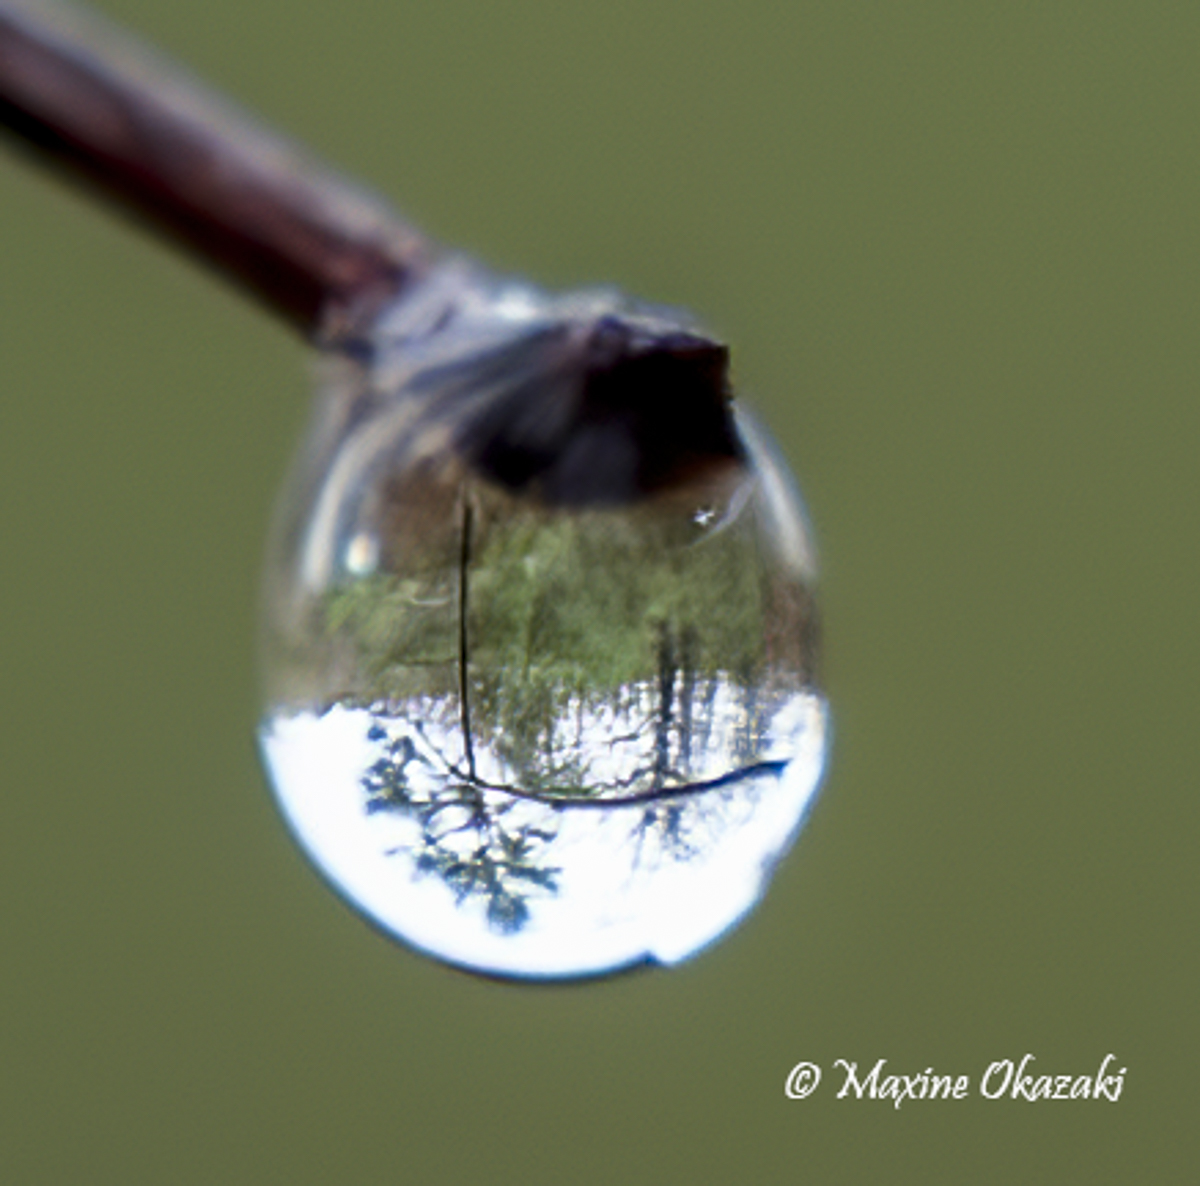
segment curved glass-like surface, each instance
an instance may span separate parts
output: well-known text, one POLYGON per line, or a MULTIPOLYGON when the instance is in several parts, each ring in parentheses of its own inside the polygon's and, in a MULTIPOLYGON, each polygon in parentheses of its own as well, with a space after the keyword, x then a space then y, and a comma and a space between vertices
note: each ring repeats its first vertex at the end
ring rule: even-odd
POLYGON ((378 925, 436 956, 479 971, 522 976, 588 975, 644 960, 674 963, 716 938, 752 906, 816 792, 825 753, 825 704, 814 685, 813 565, 803 513, 789 478, 759 429, 733 408, 724 386, 724 353, 689 329, 599 296, 552 301, 526 289, 465 287, 455 272, 383 323, 328 394, 282 510, 267 591, 268 709, 260 740, 280 804, 298 838, 325 875, 378 925))

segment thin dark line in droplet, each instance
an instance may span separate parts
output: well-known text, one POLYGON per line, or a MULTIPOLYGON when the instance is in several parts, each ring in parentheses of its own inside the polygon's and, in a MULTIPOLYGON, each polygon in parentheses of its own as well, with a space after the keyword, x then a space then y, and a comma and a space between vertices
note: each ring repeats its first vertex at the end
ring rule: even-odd
POLYGON ((660 702, 657 716, 654 767, 653 775, 654 789, 660 788, 669 768, 670 733, 674 718, 674 691, 677 673, 674 644, 670 623, 664 620, 659 627, 659 694, 660 702))
POLYGON ((507 794, 515 798, 533 801, 557 808, 578 808, 603 809, 638 805, 666 799, 695 795, 737 784, 760 775, 780 776, 792 759, 777 759, 753 763, 712 779, 664 787, 655 787, 643 792, 617 797, 579 798, 564 790, 553 790, 542 792, 531 792, 506 784, 488 783, 472 775, 464 779, 477 789, 507 794))
POLYGON ((460 724, 463 735, 464 749, 470 781, 477 781, 472 739, 469 698, 468 663, 468 626, 467 617, 469 593, 469 578, 468 574, 471 547, 472 511, 468 496, 464 494, 460 546, 458 626, 459 624, 458 655, 460 706, 460 724))

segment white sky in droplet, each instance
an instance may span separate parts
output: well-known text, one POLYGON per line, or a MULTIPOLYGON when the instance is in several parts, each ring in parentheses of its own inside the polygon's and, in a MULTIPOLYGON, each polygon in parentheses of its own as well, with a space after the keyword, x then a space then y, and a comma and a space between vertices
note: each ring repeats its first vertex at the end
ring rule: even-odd
MULTIPOLYGON (((513 934, 491 928, 482 894, 457 904, 453 890, 434 874, 418 874, 411 853, 420 836, 417 824, 396 811, 367 812, 362 776, 382 750, 366 736, 374 720, 367 710, 336 707, 325 713, 277 717, 264 726, 261 742, 280 805, 295 834, 320 869, 360 910, 398 937, 441 958, 479 970, 521 976, 568 976, 599 972, 648 959, 669 965, 690 956, 732 926, 758 899, 776 859, 785 850, 816 793, 824 761, 826 709, 819 696, 798 696, 788 708, 796 741, 795 756, 781 776, 765 775, 725 790, 670 801, 704 813, 695 831, 706 834, 696 853, 680 860, 649 835, 640 853, 631 836, 646 807, 568 808, 556 814, 558 832, 539 855, 539 865, 561 868, 557 893, 533 891, 528 899, 529 921, 513 934)), ((531 803, 530 812, 550 810, 531 803)))

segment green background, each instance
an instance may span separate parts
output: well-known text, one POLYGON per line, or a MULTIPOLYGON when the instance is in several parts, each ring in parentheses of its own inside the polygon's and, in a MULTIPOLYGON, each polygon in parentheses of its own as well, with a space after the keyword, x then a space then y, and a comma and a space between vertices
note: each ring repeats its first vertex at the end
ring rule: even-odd
POLYGON ((825 670, 837 734, 824 796, 760 910, 730 938, 686 966, 574 986, 534 987, 477 980, 422 959, 371 931, 310 872, 276 816, 254 754, 256 588, 267 515, 310 398, 305 349, 236 293, 7 154, 0 155, 0 698, 0 1176, 9 1183, 669 1182, 1185 1182, 1197 1163, 1197 775, 1200 218, 1200 6, 1184 2, 638 3, 220 0, 189 6, 110 0, 105 10, 398 204, 440 239, 555 287, 601 280, 694 309, 734 344, 737 375, 797 469, 822 548, 825 670), (1129 1071, 1120 1102, 839 1102, 833 1060, 980 1075, 990 1061, 1034 1053, 1046 1072, 1090 1074, 1110 1050, 1129 1071), (789 1103, 784 1076, 802 1058, 826 1068, 816 1095, 789 1103))

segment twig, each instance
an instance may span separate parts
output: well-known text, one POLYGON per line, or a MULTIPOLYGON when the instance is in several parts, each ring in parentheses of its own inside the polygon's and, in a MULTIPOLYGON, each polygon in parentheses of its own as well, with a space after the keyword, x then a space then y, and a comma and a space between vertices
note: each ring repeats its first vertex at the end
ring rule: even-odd
POLYGON ((424 240, 385 207, 228 108, 223 102, 85 14, 30 0, 0 0, 0 123, 45 158, 108 196, 120 207, 186 245, 203 260, 236 281, 312 340, 330 341, 361 324, 426 268, 433 253, 424 240))

